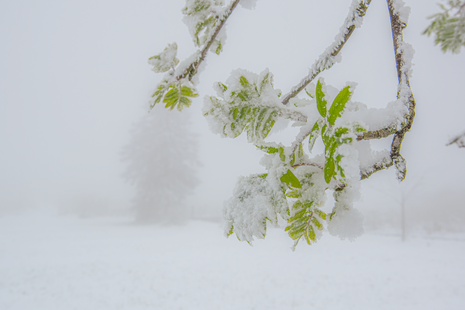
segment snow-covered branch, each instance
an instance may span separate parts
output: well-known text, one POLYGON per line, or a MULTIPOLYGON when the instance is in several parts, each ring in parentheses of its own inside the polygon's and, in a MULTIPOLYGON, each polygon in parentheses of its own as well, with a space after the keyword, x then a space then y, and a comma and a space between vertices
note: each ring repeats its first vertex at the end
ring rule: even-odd
POLYGON ((336 35, 335 40, 316 61, 310 69, 308 75, 302 79, 300 83, 291 89, 291 91, 283 97, 282 104, 287 105, 290 99, 297 95, 323 71, 328 69, 341 60, 339 54, 343 47, 350 37, 356 28, 362 25, 363 18, 372 0, 353 0, 349 13, 344 23, 340 28, 340 32, 336 35))
POLYGON ((403 29, 407 26, 408 16, 410 12, 410 8, 404 6, 404 0, 387 0, 391 19, 391 26, 394 45, 397 71, 399 84, 397 97, 408 107, 408 113, 405 118, 405 121, 400 131, 396 132, 391 145, 391 158, 396 162, 403 162, 403 164, 396 165, 399 173, 398 175, 400 180, 404 180, 406 172, 405 162, 400 153, 401 145, 406 133, 411 129, 415 115, 415 109, 416 103, 410 85, 410 78, 412 70, 412 62, 414 51, 411 45, 403 41, 403 29))
MULTIPOLYGON (((200 65, 205 59, 208 52, 211 48, 217 37, 220 32, 228 19, 236 7, 240 0, 233 0, 226 10, 216 17, 218 24, 214 29, 213 33, 207 41, 202 49, 195 53, 199 56, 191 63, 180 73, 176 75, 176 81, 187 77, 190 82, 197 72, 200 65)), ((221 50, 221 46, 219 46, 220 50, 218 50, 217 54, 221 50)))

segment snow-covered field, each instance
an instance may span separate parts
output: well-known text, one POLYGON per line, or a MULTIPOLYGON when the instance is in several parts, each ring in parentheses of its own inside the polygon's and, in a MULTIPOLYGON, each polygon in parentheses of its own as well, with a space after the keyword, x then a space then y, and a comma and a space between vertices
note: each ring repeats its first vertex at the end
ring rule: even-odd
POLYGON ((403 244, 398 237, 366 234, 355 242, 342 241, 326 234, 319 243, 310 247, 302 243, 294 253, 290 249, 292 242, 282 230, 270 229, 266 241, 256 241, 252 247, 233 238, 224 239, 219 223, 193 221, 183 226, 138 226, 123 218, 80 219, 61 216, 0 216, 0 309, 36 310, 71 309, 98 310, 115 309, 216 309, 371 309, 465 309, 465 242, 459 240, 410 238, 403 244))

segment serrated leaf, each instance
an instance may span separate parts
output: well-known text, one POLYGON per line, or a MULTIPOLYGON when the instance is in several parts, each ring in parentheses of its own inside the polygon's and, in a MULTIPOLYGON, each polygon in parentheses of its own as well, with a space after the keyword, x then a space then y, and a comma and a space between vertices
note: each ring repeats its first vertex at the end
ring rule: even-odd
POLYGON ((322 211, 316 208, 315 207, 314 211, 318 216, 324 220, 326 220, 327 214, 322 211))
POLYGON ((192 101, 192 100, 187 97, 196 97, 199 95, 194 91, 196 90, 184 85, 181 87, 181 91, 179 91, 179 86, 171 85, 169 91, 165 95, 162 102, 166 103, 165 108, 170 108, 172 111, 176 107, 180 111, 185 107, 189 107, 192 101))
POLYGON ((320 80, 318 80, 316 88, 316 94, 317 107, 318 111, 322 117, 326 117, 327 113, 327 102, 328 101, 324 100, 325 95, 322 89, 323 88, 322 84, 320 80))
POLYGON ((347 86, 340 91, 334 100, 329 111, 327 119, 329 123, 329 124, 334 125, 338 117, 340 117, 345 108, 346 103, 347 103, 350 98, 352 93, 350 91, 350 86, 347 86))
POLYGON ((297 188, 302 188, 302 186, 300 182, 296 176, 288 169, 288 171, 280 178, 281 182, 285 183, 292 187, 297 188))

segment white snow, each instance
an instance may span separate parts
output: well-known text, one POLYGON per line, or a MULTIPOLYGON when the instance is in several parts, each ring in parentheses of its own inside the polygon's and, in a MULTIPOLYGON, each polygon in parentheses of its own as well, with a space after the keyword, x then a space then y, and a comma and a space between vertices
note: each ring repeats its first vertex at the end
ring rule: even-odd
POLYGON ((56 309, 111 310, 121 309, 134 310, 169 310, 173 309, 210 310, 336 309, 379 310, 405 309, 412 310, 462 309, 465 303, 465 270, 463 266, 465 247, 463 240, 431 240, 420 238, 410 238, 403 244, 397 236, 364 235, 355 242, 342 241, 327 234, 316 244, 309 246, 302 244, 293 253, 289 248, 292 242, 280 229, 270 229, 266 241, 256 241, 253 248, 232 238, 224 238, 218 223, 195 221, 183 226, 135 226, 125 219, 109 218, 81 220, 69 217, 30 217, 8 216, 0 218, 0 310, 51 310, 56 309))
POLYGON ((256 4, 258 0, 241 0, 239 3, 243 8, 250 9, 250 10, 255 9, 256 4))

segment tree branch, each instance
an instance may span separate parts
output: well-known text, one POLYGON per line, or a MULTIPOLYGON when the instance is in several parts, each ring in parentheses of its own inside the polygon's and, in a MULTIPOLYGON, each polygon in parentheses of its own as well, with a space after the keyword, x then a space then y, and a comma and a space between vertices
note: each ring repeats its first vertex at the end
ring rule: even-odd
POLYGON ((212 36, 205 46, 200 50, 200 57, 186 68, 182 74, 176 76, 176 80, 180 80, 184 78, 188 77, 190 82, 197 72, 200 65, 205 59, 208 52, 220 31, 233 11, 236 7, 240 0, 234 0, 231 4, 228 10, 224 13, 222 17, 218 17, 220 22, 212 36))
POLYGON ((283 98, 282 104, 287 105, 291 99, 299 93, 313 80, 317 77, 319 73, 332 67, 336 61, 336 57, 340 52, 365 14, 372 0, 360 0, 358 5, 355 9, 350 11, 339 35, 340 39, 335 41, 332 45, 328 47, 324 53, 317 60, 311 68, 309 74, 296 86, 287 94, 283 98))
POLYGON ((401 20, 394 6, 394 0, 387 0, 391 21, 391 26, 395 52, 396 64, 399 84, 397 98, 403 100, 406 105, 408 105, 409 113, 406 117, 406 119, 400 131, 396 132, 391 145, 391 158, 393 159, 400 156, 400 151, 402 142, 406 133, 411 129, 415 115, 415 107, 416 105, 410 86, 408 70, 405 65, 406 63, 403 46, 404 45, 402 32, 406 25, 401 20))
POLYGON ((359 134, 358 134, 356 139, 357 141, 366 140, 378 139, 385 138, 395 133, 396 133, 396 129, 391 127, 387 127, 389 128, 385 128, 375 131, 370 131, 359 134))

